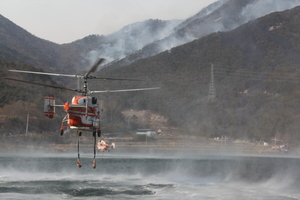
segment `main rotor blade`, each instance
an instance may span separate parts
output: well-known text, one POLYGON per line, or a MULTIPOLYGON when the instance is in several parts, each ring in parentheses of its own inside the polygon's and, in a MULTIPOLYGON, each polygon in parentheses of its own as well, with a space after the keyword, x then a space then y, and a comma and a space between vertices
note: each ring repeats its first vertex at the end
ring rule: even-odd
POLYGON ((36 74, 47 75, 60 76, 75 77, 80 77, 80 75, 75 75, 61 74, 50 73, 40 72, 29 71, 15 70, 7 70, 13 72, 27 73, 36 74))
POLYGON ((108 80, 114 80, 129 81, 142 81, 144 80, 136 79, 128 79, 116 78, 102 77, 97 77, 91 76, 87 78, 93 79, 108 80))
MULTIPOLYGON (((59 76, 72 77, 79 78, 84 76, 82 75, 77 75, 61 74, 50 73, 42 72, 29 71, 15 70, 7 70, 13 72, 25 73, 36 74, 46 75, 59 76)), ((110 80, 116 80, 133 81, 141 81, 143 80, 135 79, 127 79, 115 78, 103 77, 87 76, 88 79, 93 79, 110 80)), ((94 72, 90 70, 90 72, 88 73, 94 72)))
POLYGON ((134 91, 138 91, 151 90, 160 89, 160 87, 155 87, 153 88, 147 88, 131 89, 117 90, 113 90, 97 91, 90 91, 91 94, 96 93, 104 93, 109 92, 107 93, 112 92, 110 93, 115 92, 123 92, 134 91))
POLYGON ((91 68, 85 75, 86 76, 87 76, 91 73, 95 72, 100 64, 106 59, 100 58, 91 68))
POLYGON ((48 87, 59 89, 67 90, 72 91, 79 92, 75 89, 72 89, 63 87, 61 86, 57 86, 45 84, 39 83, 28 81, 16 79, 4 77, 3 79, 15 81, 27 83, 32 84, 43 86, 48 87))

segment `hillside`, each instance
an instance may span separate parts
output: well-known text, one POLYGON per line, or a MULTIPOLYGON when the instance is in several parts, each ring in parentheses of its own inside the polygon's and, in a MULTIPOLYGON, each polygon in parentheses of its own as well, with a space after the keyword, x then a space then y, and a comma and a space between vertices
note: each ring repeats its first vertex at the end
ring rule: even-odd
MULTIPOLYGON (((285 141, 300 141, 299 129, 300 111, 298 107, 300 94, 299 90, 300 84, 299 80, 300 72, 299 66, 300 44, 300 7, 282 12, 277 12, 250 22, 232 31, 214 33, 205 37, 145 59, 140 60, 130 65, 106 72, 106 76, 119 74, 120 77, 141 77, 148 81, 147 84, 161 85, 161 91, 143 92, 134 97, 127 93, 118 98, 123 107, 133 107, 137 109, 149 109, 159 112, 163 115, 168 116, 169 123, 181 127, 182 132, 211 137, 224 135, 236 138, 263 140, 270 140, 275 136, 285 141), (214 74, 217 97, 214 102, 207 99, 211 74, 211 64, 214 64, 214 74)), ((122 85, 114 85, 110 84, 109 87, 119 87, 122 85)))
POLYGON ((27 113, 30 115, 30 119, 29 132, 38 132, 38 133, 51 131, 54 132, 59 129, 60 121, 64 113, 57 109, 57 116, 52 120, 48 120, 43 113, 43 106, 44 96, 51 94, 55 95, 57 103, 61 103, 70 96, 69 92, 62 92, 59 90, 28 84, 12 81, 1 79, 6 77, 42 83, 46 84, 57 85, 49 76, 37 76, 30 74, 24 74, 8 72, 7 69, 15 69, 37 71, 41 71, 40 69, 21 63, 0 61, 0 83, 1 87, 0 102, 0 125, 1 129, 0 134, 5 133, 25 133, 27 113))
POLYGON ((157 20, 150 19, 142 22, 138 22, 128 25, 124 27, 118 31, 108 35, 91 35, 79 40, 73 42, 69 44, 65 44, 61 46, 61 53, 64 57, 66 59, 64 63, 68 63, 68 61, 73 64, 72 68, 79 72, 86 70, 90 66, 100 57, 106 58, 106 63, 121 59, 137 51, 147 45, 168 35, 173 32, 174 27, 176 27, 183 20, 170 20, 166 21, 162 20, 157 20))
MULTIPOLYGON (((104 109, 102 116, 102 127, 104 132, 129 132, 127 118, 121 112, 125 110, 151 110, 151 112, 167 118, 167 125, 179 128, 182 134, 197 135, 207 137, 224 136, 245 139, 265 140, 269 141, 275 136, 285 141, 300 141, 299 130, 300 111, 297 107, 300 95, 299 89, 300 17, 300 6, 293 9, 274 13, 247 23, 234 29, 233 25, 225 31, 212 33, 183 45, 173 48, 153 56, 138 60, 129 65, 123 66, 117 64, 110 66, 99 72, 101 76, 144 79, 142 83, 96 81, 90 84, 92 90, 122 89, 129 88, 161 86, 160 90, 97 95, 100 107, 104 109), (217 97, 212 102, 207 98, 211 79, 211 64, 214 65, 214 82, 217 97)), ((58 45, 35 37, 2 17, 0 20, 1 28, 7 30, 1 32, 1 61, 1 70, 2 76, 13 76, 5 71, 9 68, 40 71, 40 67, 45 71, 53 71, 63 66, 59 71, 66 71, 81 66, 88 66, 89 59, 82 59, 76 56, 83 52, 91 52, 102 45, 102 41, 110 36, 90 36, 70 44, 58 45)), ((44 95, 52 93, 59 97, 60 102, 69 101, 73 94, 50 90, 24 84, 7 83, 0 80, 4 90, 1 96, 1 126, 3 131, 12 129, 19 132, 24 127, 28 110, 33 111, 33 129, 38 132, 47 131, 55 131, 61 121, 63 113, 57 116, 54 121, 48 122, 42 113, 41 108, 44 95)), ((223 20, 207 14, 216 14, 227 11, 227 16, 236 9, 241 13, 256 8, 254 3, 263 1, 249 0, 244 2, 229 0, 222 4, 214 4, 209 12, 203 12, 180 26, 177 30, 172 24, 172 29, 180 31, 184 27, 191 26, 194 33, 201 33, 196 27, 201 27, 196 21, 203 22, 209 18, 219 23, 227 22, 227 28, 232 18, 228 17, 223 20)), ((137 34, 146 40, 135 28, 149 23, 149 27, 158 38, 160 30, 170 26, 165 22, 158 20, 152 20, 135 24, 133 29, 126 27, 120 32, 132 34, 137 34)), ((34 81, 54 83, 49 77, 38 77, 30 75, 13 75, 14 78, 23 78, 34 81)), ((297 0, 288 2, 276 1, 275 6, 282 4, 292 7, 297 0)), ((116 35, 110 42, 109 47, 118 42, 120 38, 116 35)), ((148 128, 147 125, 133 124, 135 128, 148 128)), ((234 17, 235 21, 244 21, 234 17)), ((275 1, 269 0, 264 5, 275 1)), ((187 29, 180 33, 188 33, 187 29)), ((115 55, 122 55, 121 51, 115 55)))
POLYGON ((158 41, 156 41, 144 47, 139 51, 132 54, 114 64, 114 67, 122 66, 130 63, 142 58, 144 58, 155 55, 159 53, 172 48, 200 38, 215 32, 219 32, 230 31, 250 21, 276 11, 282 11, 300 5, 300 1, 298 0, 285 1, 279 0, 242 0, 244 1, 236 0, 220 0, 203 9, 195 15, 187 19, 176 27, 174 28, 174 32, 166 37, 158 41))
POLYGON ((33 35, 4 17, 0 14, 0 60, 7 61, 17 61, 41 68, 45 71, 67 73, 71 70, 80 73, 84 71, 96 61, 100 57, 105 57, 108 68, 126 65, 136 60, 155 55, 161 52, 205 36, 218 31, 228 31, 257 18, 275 11, 280 11, 300 5, 300 0, 268 0, 264 1, 256 0, 220 0, 205 8, 189 18, 182 20, 168 20, 168 21, 151 19, 141 22, 137 22, 126 26, 114 33, 107 35, 90 35, 71 43, 59 45, 49 41, 44 40, 33 35), (113 67, 108 63, 113 62, 113 67))
POLYGON ((5 61, 17 61, 21 62, 35 66, 39 66, 49 70, 53 70, 54 65, 59 69, 59 57, 57 53, 56 54, 56 49, 59 48, 59 45, 36 37, 28 32, 24 29, 18 26, 12 22, 1 15, 0 16, 0 29, 1 27, 0 36, 0 60, 5 61))
POLYGON ((150 19, 143 22, 138 22, 126 26, 116 32, 109 35, 91 35, 68 44, 64 44, 60 45, 44 40, 33 35, 4 17, 5 16, 0 15, 0 26, 1 30, 0 35, 0 60, 5 61, 17 61, 41 68, 49 72, 62 72, 66 73, 70 70, 80 73, 89 68, 100 56, 106 58, 106 63, 116 60, 118 60, 138 50, 146 45, 164 37, 172 32, 173 28, 179 24, 182 20, 169 20, 171 21, 154 20, 150 19))

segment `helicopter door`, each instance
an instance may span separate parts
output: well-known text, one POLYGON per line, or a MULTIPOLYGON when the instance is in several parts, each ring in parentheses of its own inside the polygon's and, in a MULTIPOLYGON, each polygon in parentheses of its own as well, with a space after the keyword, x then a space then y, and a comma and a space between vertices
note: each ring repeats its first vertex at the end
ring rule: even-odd
POLYGON ((44 113, 47 117, 52 119, 54 117, 55 111, 55 99, 53 95, 47 95, 44 100, 44 113))

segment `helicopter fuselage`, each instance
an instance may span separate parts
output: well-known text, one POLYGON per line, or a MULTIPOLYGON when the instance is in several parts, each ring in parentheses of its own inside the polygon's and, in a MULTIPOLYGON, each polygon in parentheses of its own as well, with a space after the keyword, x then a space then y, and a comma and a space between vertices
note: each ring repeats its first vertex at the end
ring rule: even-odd
POLYGON ((79 131, 91 131, 96 132, 96 130, 100 131, 100 111, 99 107, 97 103, 97 98, 89 96, 74 96, 70 105, 67 101, 67 103, 65 103, 63 108, 67 113, 65 117, 62 122, 61 130, 62 130, 68 127, 79 131))

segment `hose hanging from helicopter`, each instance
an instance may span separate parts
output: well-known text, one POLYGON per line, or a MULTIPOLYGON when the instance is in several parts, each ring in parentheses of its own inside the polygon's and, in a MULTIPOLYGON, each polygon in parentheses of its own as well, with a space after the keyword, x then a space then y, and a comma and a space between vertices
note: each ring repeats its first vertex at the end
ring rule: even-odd
POLYGON ((94 153, 93 166, 94 170, 96 167, 96 133, 93 133, 94 141, 94 153))
POLYGON ((78 156, 77 161, 77 165, 80 169, 82 167, 80 159, 80 155, 79 146, 79 139, 80 135, 78 132, 78 136, 76 137, 78 137, 77 144, 78 156))

